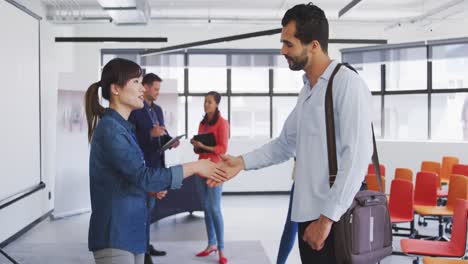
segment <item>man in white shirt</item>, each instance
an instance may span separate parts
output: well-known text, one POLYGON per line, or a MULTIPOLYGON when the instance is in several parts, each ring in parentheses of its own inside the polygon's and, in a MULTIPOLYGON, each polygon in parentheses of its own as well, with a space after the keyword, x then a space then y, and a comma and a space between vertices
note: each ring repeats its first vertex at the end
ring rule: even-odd
POLYGON ((335 263, 335 252, 331 233, 332 224, 340 219, 351 204, 354 197, 359 190, 372 154, 371 108, 371 94, 367 86, 359 75, 345 67, 341 67, 333 81, 333 96, 338 166, 338 173, 332 187, 330 189, 326 137, 325 108, 325 94, 328 82, 337 62, 330 59, 328 55, 328 22, 324 13, 320 8, 312 4, 301 4, 289 9, 283 17, 281 38, 282 46, 281 52, 287 59, 290 69, 295 71, 304 70, 304 84, 295 107, 285 122, 280 136, 258 149, 238 157, 224 156, 225 170, 232 178, 242 170, 253 170, 284 162, 297 155, 294 196, 291 220, 299 223, 299 246, 302 263, 326 264, 335 263))

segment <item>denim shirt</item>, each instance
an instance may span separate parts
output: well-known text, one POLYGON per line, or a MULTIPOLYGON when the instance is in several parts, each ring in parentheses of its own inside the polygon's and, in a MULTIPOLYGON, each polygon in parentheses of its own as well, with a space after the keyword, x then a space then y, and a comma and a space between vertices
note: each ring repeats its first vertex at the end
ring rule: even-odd
POLYGON ((88 246, 90 251, 95 251, 106 248, 115 248, 128 251, 139 255, 146 251, 148 236, 147 230, 148 208, 146 204, 147 192, 158 192, 163 190, 181 188, 183 177, 183 170, 181 165, 166 168, 152 168, 146 166, 142 152, 136 141, 132 125, 114 110, 108 108, 99 122, 92 136, 89 168, 91 204, 92 210, 89 227, 88 246))

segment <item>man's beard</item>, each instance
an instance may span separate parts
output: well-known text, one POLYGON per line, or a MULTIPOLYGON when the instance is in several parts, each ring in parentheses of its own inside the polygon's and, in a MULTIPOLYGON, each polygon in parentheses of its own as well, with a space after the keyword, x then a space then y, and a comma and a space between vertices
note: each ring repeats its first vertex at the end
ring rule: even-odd
POLYGON ((305 50, 303 50, 302 54, 299 56, 295 58, 290 57, 288 56, 284 56, 291 61, 291 64, 289 64, 289 68, 294 71, 299 71, 304 69, 308 62, 308 57, 305 50))

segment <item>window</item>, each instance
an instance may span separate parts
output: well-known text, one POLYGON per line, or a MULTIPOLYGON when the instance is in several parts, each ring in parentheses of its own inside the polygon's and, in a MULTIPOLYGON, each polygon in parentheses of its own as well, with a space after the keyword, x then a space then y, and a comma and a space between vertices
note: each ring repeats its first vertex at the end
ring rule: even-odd
POLYGON ((445 45, 435 46, 431 48, 433 77, 433 89, 449 89, 468 88, 468 44, 453 44, 451 45, 445 45))
POLYGON ((270 98, 266 96, 245 97, 241 96, 231 96, 231 137, 244 138, 270 138, 270 98))
POLYGON ((378 137, 382 137, 381 126, 381 96, 372 96, 372 121, 374 129, 374 133, 376 138, 378 137))
POLYGON ((428 96, 426 94, 416 95, 390 95, 385 97, 385 107, 384 111, 385 117, 385 138, 390 139, 413 140, 425 140, 428 138, 427 121, 428 112, 427 114, 428 104, 427 100, 428 96))
POLYGON ((389 91, 414 90, 427 90, 427 72, 426 49, 425 47, 418 47, 416 48, 403 48, 390 50, 387 52, 386 73, 386 90, 389 91))
POLYGON ((269 93, 269 55, 232 55, 231 78, 231 85, 232 93, 269 93))
POLYGON ((296 105, 297 101, 297 97, 287 96, 274 96, 273 99, 272 117, 273 137, 274 138, 279 136, 282 130, 284 124, 287 118, 292 111, 296 105))
POLYGON ((447 94, 433 94, 432 97, 431 129, 432 133, 431 138, 435 140, 468 140, 468 93, 449 93, 447 94))
POLYGON ((222 93, 226 93, 227 89, 227 78, 226 55, 219 55, 197 54, 189 54, 189 93, 206 93, 210 91, 216 91, 222 93))
POLYGON ((163 80, 168 79, 173 79, 177 81, 176 88, 178 93, 184 93, 184 54, 176 54, 172 55, 170 54, 168 55, 155 55, 145 56, 141 58, 141 64, 145 69, 145 73, 154 73, 161 77, 163 80))

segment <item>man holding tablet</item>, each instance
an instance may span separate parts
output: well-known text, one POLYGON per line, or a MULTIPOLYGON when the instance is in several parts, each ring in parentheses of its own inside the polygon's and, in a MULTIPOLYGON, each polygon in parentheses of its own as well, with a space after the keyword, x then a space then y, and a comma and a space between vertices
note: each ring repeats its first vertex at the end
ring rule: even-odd
MULTIPOLYGON (((162 79, 154 73, 149 73, 144 76, 142 83, 145 89, 144 96, 144 108, 135 110, 130 114, 129 121, 135 125, 135 132, 138 143, 144 155, 147 166, 155 168, 159 167, 163 168, 166 166, 165 161, 164 151, 161 151, 163 146, 172 139, 165 128, 163 112, 161 107, 153 102, 158 99, 162 79)), ((151 255, 156 256, 165 256, 166 252, 156 250, 149 242, 150 213, 148 215, 147 229, 148 233, 148 248, 145 257, 145 264, 152 264, 151 255)), ((160 199, 165 197, 167 191, 156 193, 151 193, 148 195, 147 204, 150 209, 155 205, 155 198, 160 199)), ((173 142, 170 147, 174 148, 178 146, 180 142, 177 138, 173 142)))

